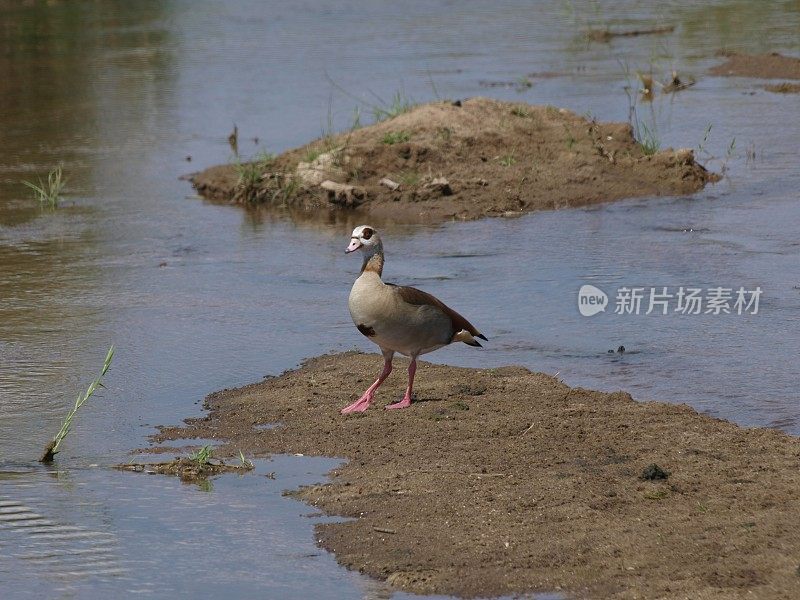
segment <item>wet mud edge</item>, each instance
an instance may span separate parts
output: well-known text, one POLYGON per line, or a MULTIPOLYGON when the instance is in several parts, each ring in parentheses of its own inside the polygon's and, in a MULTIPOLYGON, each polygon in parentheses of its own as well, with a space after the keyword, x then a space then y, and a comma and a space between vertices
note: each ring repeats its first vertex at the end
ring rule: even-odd
POLYGON ((800 440, 778 431, 745 428, 700 414, 686 405, 635 401, 624 392, 608 393, 569 387, 556 378, 519 367, 471 369, 421 363, 417 373, 418 397, 410 409, 384 412, 381 406, 402 396, 404 379, 400 360, 372 408, 362 415, 341 416, 338 409, 354 400, 375 377, 383 360, 377 355, 350 352, 309 359, 300 368, 246 387, 214 393, 206 399, 207 417, 187 420, 185 427, 162 428, 152 441, 213 437, 224 442, 219 452, 257 456, 284 453, 348 458, 348 463, 332 472, 330 482, 296 490, 292 494, 330 514, 352 518, 346 522, 316 525, 318 544, 334 553, 339 563, 409 591, 473 597, 561 590, 574 597, 790 598, 800 586, 800 440), (281 423, 274 429, 257 428, 267 423, 281 423))

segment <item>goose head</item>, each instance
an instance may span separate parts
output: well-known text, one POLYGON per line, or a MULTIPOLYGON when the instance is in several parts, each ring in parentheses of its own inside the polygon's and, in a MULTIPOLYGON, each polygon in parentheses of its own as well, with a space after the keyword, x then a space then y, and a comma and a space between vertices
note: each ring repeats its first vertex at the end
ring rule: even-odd
POLYGON ((368 225, 360 225, 355 228, 352 233, 350 242, 344 253, 351 253, 359 249, 368 257, 382 250, 382 244, 379 236, 376 230, 372 227, 368 225))

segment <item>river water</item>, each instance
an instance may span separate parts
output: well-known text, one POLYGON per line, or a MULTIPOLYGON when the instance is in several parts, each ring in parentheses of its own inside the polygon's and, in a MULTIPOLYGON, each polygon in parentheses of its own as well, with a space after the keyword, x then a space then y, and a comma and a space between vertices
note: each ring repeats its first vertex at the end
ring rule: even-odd
POLYGON ((758 80, 705 76, 719 49, 800 54, 800 11, 794 2, 612 2, 498 2, 341 2, 327 8, 313 2, 0 2, 0 583, 4 597, 108 597, 109 593, 203 597, 390 598, 383 586, 343 569, 315 547, 309 507, 282 497, 280 491, 321 479, 336 461, 277 456, 246 477, 223 476, 206 488, 106 468, 129 459, 157 426, 200 414, 204 395, 289 369, 305 357, 357 347, 371 349, 351 325, 345 303, 358 261, 342 253, 354 222, 250 212, 200 201, 180 175, 233 158, 226 138, 236 123, 244 157, 262 150, 279 152, 350 124, 354 110, 399 92, 414 101, 482 95, 559 106, 607 120, 627 120, 635 70, 695 76, 695 87, 636 107, 638 117, 657 133, 662 146, 690 147, 725 179, 692 197, 645 199, 592 208, 437 226, 383 224, 388 279, 425 288, 458 308, 491 339, 484 351, 447 347, 429 359, 471 367, 518 363, 594 389, 627 389, 637 398, 689 403, 700 410, 748 426, 769 426, 800 434, 798 379, 800 280, 798 270, 800 101, 796 95, 766 93, 758 80), (635 287, 762 288, 758 314, 614 314, 615 291, 635 287), (75 397, 94 376, 112 342, 118 350, 104 390, 84 406, 54 467, 43 468, 35 460, 75 397), (41 210, 21 181, 39 178, 60 162, 68 180, 63 203, 56 211, 41 210), (632 28, 674 23, 675 34, 588 42, 580 32, 588 27, 632 28), (607 311, 588 318, 578 313, 577 294, 583 284, 593 284, 610 295, 607 311))

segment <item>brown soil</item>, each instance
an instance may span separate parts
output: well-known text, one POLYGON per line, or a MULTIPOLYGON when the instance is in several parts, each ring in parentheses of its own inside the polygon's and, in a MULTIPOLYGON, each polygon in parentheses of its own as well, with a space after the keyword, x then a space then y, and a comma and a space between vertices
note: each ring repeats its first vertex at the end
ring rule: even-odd
POLYGON ((389 120, 329 138, 325 138, 278 156, 272 163, 262 165, 263 174, 253 186, 240 183, 236 168, 230 165, 215 166, 190 177, 198 192, 209 199, 253 204, 269 204, 323 213, 358 207, 379 219, 408 222, 518 215, 528 211, 586 205, 631 197, 690 194, 719 178, 695 162, 692 150, 666 150, 648 156, 627 123, 597 123, 562 109, 478 98, 456 103, 442 102, 420 105, 389 120), (399 187, 392 189, 379 182, 386 177, 399 187))
POLYGON ((800 58, 789 57, 776 53, 757 55, 751 55, 732 53, 721 53, 728 59, 720 65, 713 67, 710 71, 711 75, 734 76, 767 79, 800 79, 800 58))
POLYGON ((800 84, 796 84, 786 82, 778 84, 769 84, 764 86, 766 90, 771 92, 778 93, 786 93, 784 94, 793 93, 800 93, 800 84))
POLYGON ((317 538, 341 563, 409 591, 473 597, 564 589, 581 598, 795 598, 800 585, 800 440, 774 430, 747 429, 699 414, 688 406, 634 401, 627 393, 604 393, 566 386, 556 378, 517 367, 482 370, 421 364, 417 376, 419 396, 410 409, 386 412, 379 405, 401 397, 404 381, 401 363, 378 395, 379 403, 362 415, 342 417, 338 412, 370 383, 382 365, 380 356, 346 353, 315 358, 296 370, 248 387, 216 393, 207 398, 208 417, 188 421, 185 428, 164 428, 154 439, 160 441, 194 437, 224 439, 231 454, 240 448, 249 454, 290 453, 344 457, 350 462, 332 473, 332 483, 300 489, 297 496, 329 513, 353 518, 347 522, 316 525, 317 538), (280 422, 276 429, 256 430, 255 425, 280 422))

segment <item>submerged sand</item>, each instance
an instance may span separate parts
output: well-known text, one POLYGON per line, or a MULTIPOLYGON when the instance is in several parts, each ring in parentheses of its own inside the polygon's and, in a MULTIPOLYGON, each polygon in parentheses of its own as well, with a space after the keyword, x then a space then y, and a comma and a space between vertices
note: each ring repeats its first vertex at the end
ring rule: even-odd
POLYGON ((578 598, 796 598, 800 585, 800 440, 775 430, 747 429, 697 413, 688 406, 634 401, 626 392, 606 393, 566 386, 559 379, 520 367, 469 369, 421 363, 417 375, 417 400, 408 410, 384 411, 380 405, 401 397, 404 384, 403 361, 379 393, 378 404, 362 415, 341 416, 338 409, 354 400, 378 373, 381 357, 352 352, 313 358, 297 369, 240 389, 222 391, 207 397, 208 415, 177 428, 165 428, 153 439, 160 441, 196 437, 224 440, 223 452, 263 456, 272 453, 295 453, 348 458, 347 464, 332 473, 330 483, 303 488, 295 494, 329 514, 351 517, 347 522, 317 525, 315 532, 321 546, 333 552, 340 563, 408 591, 473 597, 562 589, 578 598), (256 429, 266 423, 281 423, 275 429, 256 429))
POLYGON ((712 68, 709 72, 714 75, 745 77, 768 79, 800 79, 800 58, 786 56, 775 52, 766 54, 754 55, 729 52, 724 52, 720 54, 726 57, 725 62, 712 68))

